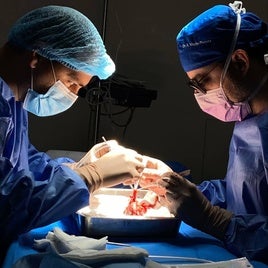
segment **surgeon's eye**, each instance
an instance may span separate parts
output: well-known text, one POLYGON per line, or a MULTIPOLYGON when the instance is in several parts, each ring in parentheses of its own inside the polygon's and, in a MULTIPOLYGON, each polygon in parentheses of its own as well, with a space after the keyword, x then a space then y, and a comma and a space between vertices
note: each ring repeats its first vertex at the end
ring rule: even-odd
POLYGON ((210 77, 208 76, 206 77, 199 82, 199 86, 202 88, 206 89, 210 89, 211 87, 214 83, 213 79, 210 77))
POLYGON ((188 82, 188 86, 194 90, 194 94, 199 93, 199 92, 205 94, 206 94, 206 89, 201 86, 198 81, 194 79, 190 79, 188 82))
POLYGON ((76 83, 72 83, 68 88, 69 88, 69 90, 75 94, 78 94, 78 92, 81 87, 81 86, 76 83))
POLYGON ((199 85, 202 87, 205 87, 211 80, 209 76, 206 76, 206 77, 199 81, 199 85))
POLYGON ((202 94, 206 94, 207 90, 215 88, 215 77, 216 78, 213 72, 219 65, 219 63, 216 63, 211 69, 204 74, 203 75, 200 79, 190 79, 190 81, 188 83, 189 86, 195 90, 194 92, 198 91, 204 93, 202 94))

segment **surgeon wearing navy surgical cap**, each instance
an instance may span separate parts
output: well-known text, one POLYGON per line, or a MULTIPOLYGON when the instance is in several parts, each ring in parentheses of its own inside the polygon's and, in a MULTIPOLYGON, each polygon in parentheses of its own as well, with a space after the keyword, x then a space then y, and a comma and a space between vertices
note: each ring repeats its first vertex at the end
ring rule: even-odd
POLYGON ((188 224, 205 232, 223 241, 226 248, 239 257, 244 256, 251 260, 257 260, 268 264, 268 120, 268 39, 267 24, 256 15, 243 9, 242 2, 237 1, 229 5, 217 5, 204 12, 191 21, 181 29, 177 36, 177 46, 181 64, 189 79, 188 84, 193 91, 193 95, 202 111, 224 122, 236 122, 231 140, 227 173, 224 179, 205 181, 198 186, 173 172, 165 175, 161 184, 167 189, 167 197, 170 202, 170 209, 188 224))
POLYGON ((77 94, 80 89, 88 84, 93 76, 105 79, 112 75, 115 70, 115 65, 107 53, 102 40, 96 28, 88 18, 78 11, 68 7, 51 5, 39 8, 31 11, 16 21, 9 33, 7 42, 0 48, 0 215, 1 240, 0 245, 0 263, 2 262, 8 247, 13 240, 17 239, 20 234, 37 227, 46 225, 70 215, 88 204, 89 194, 102 186, 107 187, 122 183, 124 179, 138 176, 143 167, 140 156, 135 151, 119 146, 115 140, 97 144, 89 151, 94 155, 95 151, 102 149, 104 155, 92 161, 86 162, 82 165, 67 165, 73 160, 65 158, 51 159, 47 154, 38 152, 30 142, 28 136, 28 112, 44 117, 61 113, 70 108, 77 99, 77 94), (115 146, 119 150, 111 150, 111 145, 115 146))

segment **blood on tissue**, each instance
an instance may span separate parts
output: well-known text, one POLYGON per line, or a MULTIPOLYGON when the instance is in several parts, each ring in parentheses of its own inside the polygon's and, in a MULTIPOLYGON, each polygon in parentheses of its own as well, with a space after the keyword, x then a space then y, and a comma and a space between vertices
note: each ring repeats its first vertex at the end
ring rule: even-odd
POLYGON ((129 202, 125 210, 124 209, 124 214, 129 215, 133 215, 142 216, 146 213, 149 208, 154 208, 156 205, 158 200, 158 196, 155 194, 148 197, 150 197, 149 201, 147 198, 140 200, 141 201, 137 200, 137 189, 133 189, 132 193, 130 196, 129 202))

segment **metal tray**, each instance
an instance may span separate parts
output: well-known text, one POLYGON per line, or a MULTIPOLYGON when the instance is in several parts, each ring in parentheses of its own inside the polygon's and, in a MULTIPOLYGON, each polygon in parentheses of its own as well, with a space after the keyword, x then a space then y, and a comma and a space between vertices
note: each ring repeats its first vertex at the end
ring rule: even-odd
MULTIPOLYGON (((95 237, 110 236, 117 237, 121 237, 125 236, 130 237, 147 237, 158 236, 156 237, 165 236, 176 236, 180 225, 180 220, 171 215, 169 216, 135 216, 119 215, 116 211, 115 207, 120 210, 127 206, 127 201, 132 191, 131 189, 111 188, 102 188, 90 195, 90 205, 78 211, 78 214, 81 215, 83 232, 86 236, 95 237), (107 207, 107 211, 104 213, 99 213, 98 210, 99 206, 107 207), (118 202, 120 197, 125 202, 118 202), (114 211, 117 216, 113 216, 113 209, 114 211), (105 197, 103 199, 99 196, 105 197)), ((138 197, 141 198, 146 194, 147 190, 138 190, 138 197)))

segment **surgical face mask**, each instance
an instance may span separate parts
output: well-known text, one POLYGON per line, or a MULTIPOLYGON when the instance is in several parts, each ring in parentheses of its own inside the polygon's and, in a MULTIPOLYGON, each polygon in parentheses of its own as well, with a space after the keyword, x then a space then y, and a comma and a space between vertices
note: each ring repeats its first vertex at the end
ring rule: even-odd
POLYGON ((251 113, 251 109, 247 101, 233 104, 229 101, 227 99, 221 86, 219 88, 208 91, 206 94, 200 93, 195 93, 195 97, 201 109, 205 112, 224 122, 239 121, 243 120, 247 115, 251 113))
POLYGON ((56 81, 56 77, 54 71, 53 65, 51 64, 55 80, 55 83, 49 89, 45 94, 40 94, 33 90, 33 82, 31 82, 31 89, 29 89, 27 93, 23 104, 23 108, 28 111, 38 116, 42 117, 55 115, 60 113, 66 110, 72 106, 76 100, 77 100, 78 96, 70 91, 60 80, 56 81))
POLYGON ((205 95, 203 92, 195 93, 195 97, 201 109, 205 112, 213 116, 222 121, 226 122, 237 121, 241 121, 248 115, 253 112, 252 111, 248 102, 261 90, 268 79, 268 72, 262 79, 259 84, 256 88, 247 99, 246 101, 241 102, 233 103, 229 101, 224 92, 221 85, 219 88, 207 91, 205 95))

